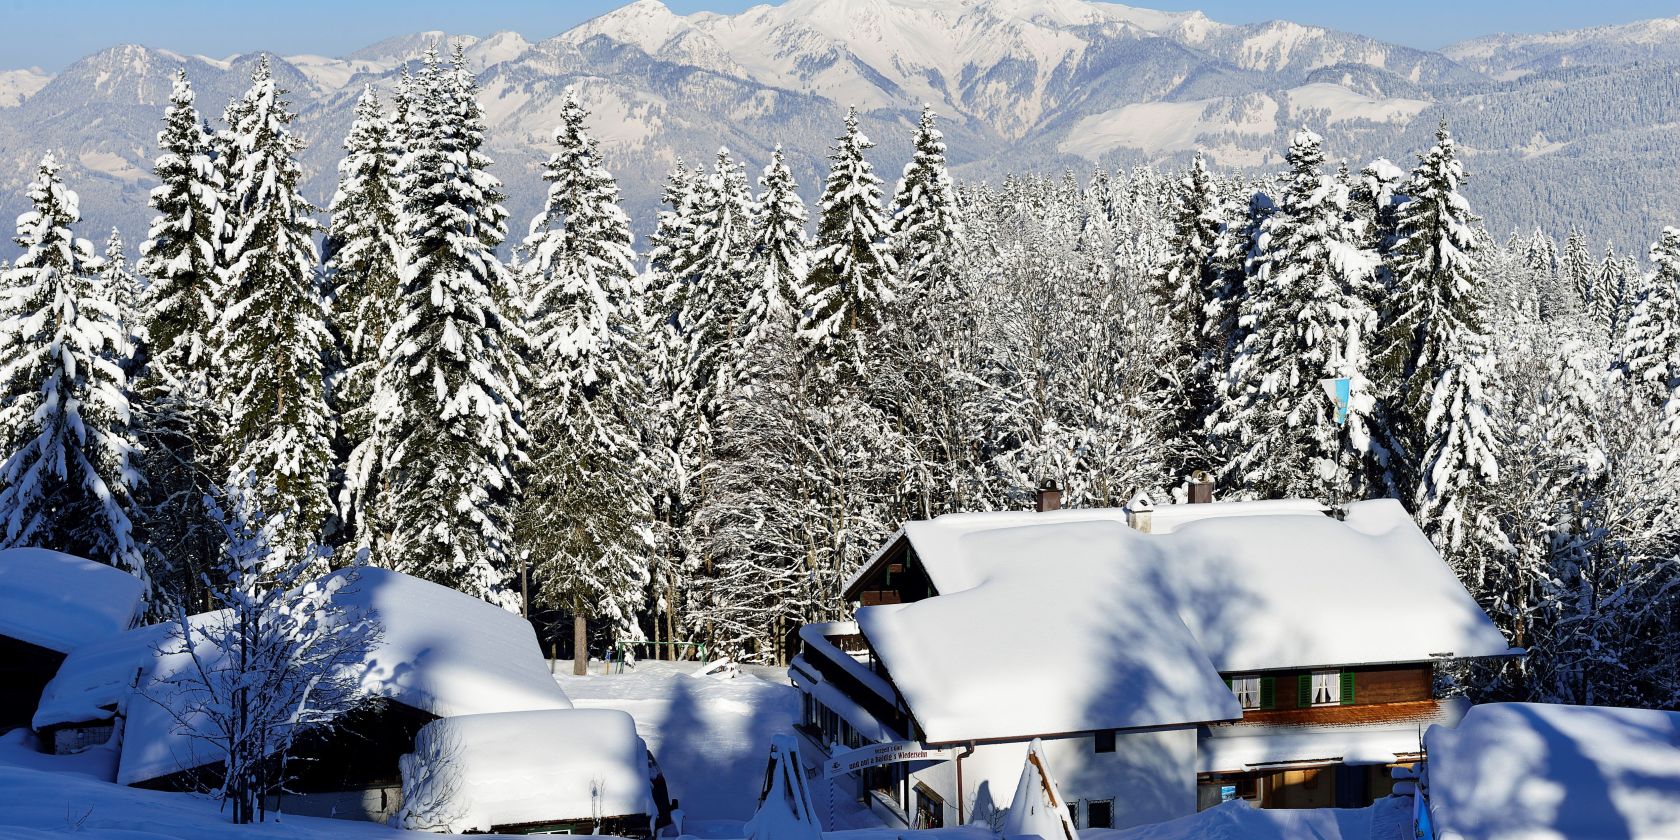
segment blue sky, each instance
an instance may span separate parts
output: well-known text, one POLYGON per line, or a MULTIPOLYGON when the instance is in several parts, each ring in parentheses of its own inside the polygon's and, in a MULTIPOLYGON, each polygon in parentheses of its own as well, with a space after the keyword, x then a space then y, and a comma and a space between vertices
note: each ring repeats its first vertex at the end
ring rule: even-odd
MULTIPOLYGON (((395 34, 432 29, 482 35, 509 28, 535 40, 556 34, 622 4, 619 0, 289 0, 282 2, 211 0, 0 0, 0 68, 39 66, 54 72, 84 55, 113 44, 129 42, 215 56, 265 49, 283 54, 308 53, 340 55, 395 34)), ((1163 9, 1200 9, 1216 20, 1239 23, 1281 18, 1357 32, 1410 46, 1436 48, 1457 40, 1495 32, 1535 32, 1621 22, 1680 14, 1680 0, 1414 0, 1392 3, 1344 0, 1133 0, 1132 4, 1163 9)), ((702 9, 733 13, 754 4, 754 0, 667 0, 667 5, 682 14, 702 9)))

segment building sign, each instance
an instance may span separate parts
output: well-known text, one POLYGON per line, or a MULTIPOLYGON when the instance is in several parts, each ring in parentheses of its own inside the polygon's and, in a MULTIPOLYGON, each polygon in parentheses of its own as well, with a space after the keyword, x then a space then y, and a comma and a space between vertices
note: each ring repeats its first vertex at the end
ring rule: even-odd
POLYGON ((946 749, 930 749, 915 741, 903 741, 876 744, 834 755, 827 761, 826 778, 833 778, 855 772, 866 768, 895 763, 918 761, 942 761, 951 759, 951 751, 946 749))

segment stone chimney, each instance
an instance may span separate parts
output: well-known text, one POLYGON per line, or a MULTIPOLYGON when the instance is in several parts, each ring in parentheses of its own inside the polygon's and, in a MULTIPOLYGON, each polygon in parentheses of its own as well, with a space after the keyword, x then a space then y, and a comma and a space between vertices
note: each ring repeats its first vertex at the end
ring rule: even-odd
POLYGON ((1214 486, 1214 481, 1211 474, 1203 470, 1197 470, 1191 475, 1188 490, 1188 502, 1192 504, 1204 504, 1211 503, 1214 486))
POLYGON ((1038 513, 1057 510, 1061 507, 1062 491, 1055 480, 1048 478, 1041 482, 1039 487, 1035 492, 1035 509, 1038 513))

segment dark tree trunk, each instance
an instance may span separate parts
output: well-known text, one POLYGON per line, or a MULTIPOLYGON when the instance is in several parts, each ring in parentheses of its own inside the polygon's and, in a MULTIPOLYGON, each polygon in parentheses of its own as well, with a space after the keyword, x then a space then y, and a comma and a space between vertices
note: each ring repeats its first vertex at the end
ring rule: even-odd
POLYGON ((577 676, 586 675, 588 670, 587 635, 587 629, 586 618, 581 611, 575 611, 574 616, 574 659, 573 674, 577 676))

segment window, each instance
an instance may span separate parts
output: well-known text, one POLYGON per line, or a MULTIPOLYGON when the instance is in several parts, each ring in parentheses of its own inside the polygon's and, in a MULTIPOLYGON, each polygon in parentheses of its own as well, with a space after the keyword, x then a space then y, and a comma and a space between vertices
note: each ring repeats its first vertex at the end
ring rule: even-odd
POLYGON ((1231 687, 1242 708, 1246 710, 1262 708, 1261 687, 1261 678, 1257 676, 1247 676, 1231 678, 1231 687))
POLYGON ((1101 753, 1111 753, 1116 751, 1116 734, 1114 730, 1100 730, 1095 732, 1094 737, 1094 752, 1101 753))
POLYGON ((1311 704, 1315 706, 1330 705, 1339 705, 1341 701, 1341 673, 1337 671, 1321 671, 1311 673, 1311 704))
POLYGON ((1087 828, 1113 828, 1113 800, 1097 800, 1087 802, 1087 828))
POLYGON ((1076 800, 1069 800, 1067 804, 1068 809, 1072 823, 1075 827, 1079 827, 1079 802, 1076 800))

